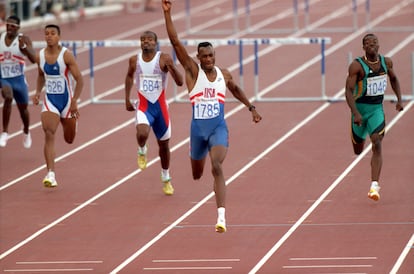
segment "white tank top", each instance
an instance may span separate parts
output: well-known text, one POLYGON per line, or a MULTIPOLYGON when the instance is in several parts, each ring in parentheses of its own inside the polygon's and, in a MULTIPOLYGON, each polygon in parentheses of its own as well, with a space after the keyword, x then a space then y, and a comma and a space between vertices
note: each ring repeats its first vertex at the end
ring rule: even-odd
POLYGON ((167 73, 162 71, 159 65, 159 61, 161 53, 159 50, 154 57, 150 62, 145 62, 142 58, 142 52, 138 53, 137 64, 136 77, 136 81, 137 91, 145 98, 150 102, 154 104, 165 90, 167 83, 167 73))
POLYGON ((0 56, 1 78, 11 78, 20 76, 24 75, 25 65, 25 55, 21 52, 19 47, 18 36, 13 40, 9 47, 7 46, 5 41, 7 32, 3 32, 0 37, 0 56))
POLYGON ((199 70, 196 82, 193 89, 189 93, 191 103, 193 107, 193 119, 212 119, 220 116, 224 117, 224 105, 227 87, 225 81, 224 77, 220 69, 215 66, 217 74, 214 81, 209 80, 199 64, 199 70))

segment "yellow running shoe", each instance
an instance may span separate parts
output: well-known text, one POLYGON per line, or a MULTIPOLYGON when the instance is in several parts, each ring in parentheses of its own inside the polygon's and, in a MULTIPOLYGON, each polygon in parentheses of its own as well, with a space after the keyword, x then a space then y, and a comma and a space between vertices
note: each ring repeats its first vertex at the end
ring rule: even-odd
POLYGON ((227 231, 226 226, 225 220, 218 220, 218 221, 215 227, 215 231, 219 233, 223 233, 227 231))
POLYGON ((380 189, 379 187, 377 188, 371 187, 369 192, 368 193, 368 197, 373 200, 376 201, 377 201, 381 198, 380 197, 379 191, 380 189))
POLYGON ((163 185, 163 190, 164 194, 169 196, 173 195, 174 191, 174 189, 171 183, 171 178, 169 178, 166 180, 164 180, 161 178, 163 185))
POLYGON ((147 165, 147 147, 146 145, 145 152, 145 153, 138 152, 138 156, 137 160, 138 166, 141 170, 145 169, 147 165))

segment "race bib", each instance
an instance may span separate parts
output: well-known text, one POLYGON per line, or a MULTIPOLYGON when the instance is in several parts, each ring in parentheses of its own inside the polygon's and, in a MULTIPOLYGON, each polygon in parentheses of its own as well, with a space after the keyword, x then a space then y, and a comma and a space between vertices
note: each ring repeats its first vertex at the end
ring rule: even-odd
POLYGON ((387 75, 385 74, 383 75, 367 78, 367 90, 366 95, 369 96, 375 96, 384 95, 385 91, 387 87, 387 75))
POLYGON ((219 101, 216 100, 212 101, 200 101, 195 103, 194 108, 194 118, 197 119, 211 119, 216 117, 219 116, 220 112, 220 106, 219 101))
POLYGON ((1 63, 1 72, 2 78, 10 78, 19 76, 23 74, 22 68, 20 64, 16 62, 12 63, 1 63))
POLYGON ((157 93, 162 91, 162 76, 159 74, 140 74, 139 77, 140 86, 139 87, 140 91, 146 93, 157 93))
POLYGON ((46 80, 45 86, 46 90, 46 93, 51 94, 63 94, 65 91, 65 81, 62 77, 58 76, 51 76, 49 75, 46 80))

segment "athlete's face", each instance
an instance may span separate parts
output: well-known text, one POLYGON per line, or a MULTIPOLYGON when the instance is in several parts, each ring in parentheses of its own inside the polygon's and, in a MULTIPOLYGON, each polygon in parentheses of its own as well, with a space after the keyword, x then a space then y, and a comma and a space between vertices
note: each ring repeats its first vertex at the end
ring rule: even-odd
POLYGON ((12 19, 8 19, 6 22, 6 26, 7 34, 12 36, 16 36, 18 31, 20 28, 20 27, 16 20, 12 19))
POLYGON ((153 34, 149 33, 144 33, 140 38, 141 45, 141 49, 145 52, 146 51, 151 51, 156 49, 156 47, 157 43, 156 38, 153 34))
POLYGON ((53 45, 58 43, 60 38, 60 36, 57 29, 52 27, 45 29, 45 40, 48 46, 49 45, 53 45))
POLYGON ((198 60, 199 58, 200 64, 203 70, 211 70, 214 68, 215 62, 215 52, 213 48, 214 47, 208 46, 206 47, 200 47, 197 55, 198 60))
POLYGON ((367 56, 375 56, 378 54, 379 46, 378 38, 375 36, 369 36, 365 38, 363 42, 363 48, 366 53, 367 56))

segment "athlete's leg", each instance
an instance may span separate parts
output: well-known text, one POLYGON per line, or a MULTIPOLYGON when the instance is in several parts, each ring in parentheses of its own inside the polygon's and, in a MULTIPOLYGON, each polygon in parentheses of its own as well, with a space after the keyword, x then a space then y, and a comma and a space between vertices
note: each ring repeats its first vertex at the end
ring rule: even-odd
POLYGON ((54 171, 55 157, 55 149, 54 145, 55 141, 55 134, 60 120, 59 116, 55 113, 47 111, 41 113, 41 119, 43 130, 45 134, 44 154, 48 171, 54 171))
POLYGON ((161 162, 161 167, 165 170, 169 169, 170 161, 170 152, 169 143, 169 139, 165 140, 156 140, 158 141, 159 151, 159 155, 161 162))
POLYGON ((212 169, 212 174, 214 178, 214 189, 217 207, 217 208, 221 207, 225 207, 226 188, 225 183, 224 176, 222 168, 222 163, 223 163, 227 153, 227 147, 222 145, 218 145, 212 147, 210 151, 210 157, 212 169))
POLYGON ((206 157, 203 158, 199 160, 191 159, 192 175, 194 180, 197 180, 201 178, 203 174, 205 163, 206 157))
POLYGON ((19 109, 21 119, 23 123, 23 130, 25 134, 27 134, 29 133, 29 129, 30 117, 28 109, 28 104, 23 104, 17 103, 18 111, 19 109))
POLYGON ((8 128, 11 114, 13 97, 13 92, 10 86, 3 85, 1 91, 2 89, 2 95, 4 99, 3 114, 2 127, 3 125, 3 132, 8 132, 8 128))
POLYGON ((372 181, 379 181, 382 165, 382 143, 383 135, 381 134, 375 133, 371 135, 372 148, 371 169, 371 177, 372 181))
POLYGON ((136 139, 139 146, 140 147, 144 147, 146 144, 147 140, 149 136, 150 128, 151 127, 147 124, 141 123, 143 124, 137 124, 136 127, 136 139))
POLYGON ((77 124, 77 119, 75 118, 61 118, 60 120, 62 124, 64 136, 64 140, 69 144, 73 143, 74 140, 76 136, 77 124))

